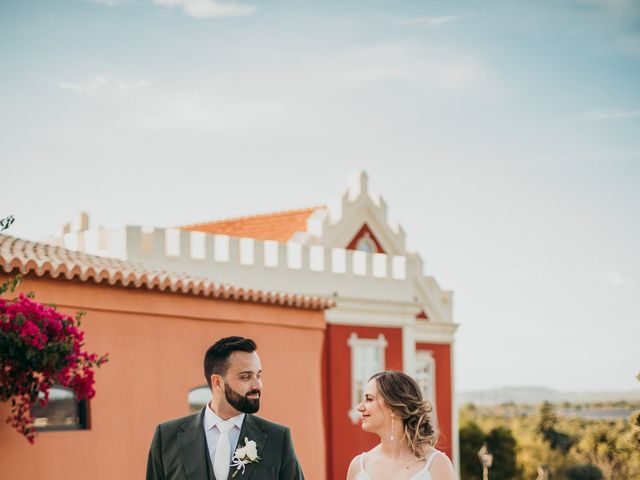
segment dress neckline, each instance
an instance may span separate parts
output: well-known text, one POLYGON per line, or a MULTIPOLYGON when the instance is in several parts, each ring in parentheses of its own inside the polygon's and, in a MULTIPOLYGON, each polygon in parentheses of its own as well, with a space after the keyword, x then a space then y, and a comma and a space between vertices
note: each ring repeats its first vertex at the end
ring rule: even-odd
MULTIPOLYGON (((426 471, 428 474, 428 469, 431 464, 433 459, 439 454, 442 453, 438 450, 434 450, 426 460, 424 467, 415 473, 409 480, 420 480, 420 475, 424 475, 426 471)), ((368 473, 365 469, 364 464, 364 457, 366 452, 363 452, 360 456, 360 471, 366 475, 370 480, 371 478, 368 473)), ((430 473, 428 478, 431 479, 430 473)))

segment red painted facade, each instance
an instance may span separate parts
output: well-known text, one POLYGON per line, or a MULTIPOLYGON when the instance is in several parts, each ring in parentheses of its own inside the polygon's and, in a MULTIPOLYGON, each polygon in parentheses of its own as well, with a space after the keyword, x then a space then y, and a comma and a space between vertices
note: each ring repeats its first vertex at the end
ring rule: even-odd
POLYGON ((415 348, 419 351, 432 351, 435 361, 435 368, 436 378, 435 383, 437 426, 440 433, 437 448, 445 453, 453 460, 452 444, 453 440, 452 429, 452 376, 451 353, 451 345, 447 344, 423 343, 417 343, 415 348))
POLYGON ((326 356, 327 388, 324 393, 328 398, 329 408, 326 409, 327 466, 328 478, 332 480, 344 480, 351 458, 374 447, 380 441, 377 436, 362 431, 359 423, 354 425, 347 414, 351 408, 351 347, 347 344, 351 333, 356 333, 358 337, 374 339, 383 334, 388 343, 385 353, 385 370, 402 370, 402 330, 398 328, 384 328, 329 324, 326 333, 326 356))

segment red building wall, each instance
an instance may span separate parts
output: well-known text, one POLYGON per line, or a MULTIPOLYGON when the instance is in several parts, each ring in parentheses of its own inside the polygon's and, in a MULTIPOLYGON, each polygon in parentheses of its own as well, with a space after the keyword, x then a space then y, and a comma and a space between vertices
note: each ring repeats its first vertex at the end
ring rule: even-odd
POLYGON ((402 328, 387 328, 335 325, 329 324, 327 328, 325 339, 325 392, 327 403, 325 423, 327 443, 327 466, 328 480, 344 480, 351 458, 374 447, 379 441, 378 436, 362 431, 359 423, 354 425, 348 416, 351 405, 351 348, 348 344, 348 339, 353 332, 360 338, 376 339, 380 333, 384 335, 388 343, 385 353, 385 370, 402 370, 402 328))
POLYGON ((447 344, 418 343, 415 349, 433 352, 435 362, 436 382, 435 380, 436 400, 436 408, 438 427, 440 434, 436 448, 447 454, 452 461, 454 461, 453 457, 452 446, 453 439, 452 432, 452 382, 451 359, 451 346, 447 344))

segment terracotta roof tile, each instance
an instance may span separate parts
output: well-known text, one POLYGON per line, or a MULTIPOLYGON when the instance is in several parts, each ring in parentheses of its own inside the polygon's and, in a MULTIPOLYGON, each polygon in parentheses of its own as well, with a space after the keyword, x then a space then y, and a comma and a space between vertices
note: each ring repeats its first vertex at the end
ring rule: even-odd
POLYGON ((272 240, 280 242, 287 242, 295 233, 307 231, 307 220, 316 210, 326 208, 322 206, 316 207, 257 215, 232 218, 209 222, 181 226, 180 229, 191 231, 198 231, 208 233, 223 234, 235 237, 245 237, 260 240, 272 240))
POLYGON ((226 284, 217 283, 208 278, 196 277, 182 273, 168 272, 138 263, 110 258, 95 256, 73 251, 57 246, 24 240, 0 234, 0 268, 7 273, 32 274, 54 278, 61 276, 67 279, 77 279, 84 282, 107 283, 111 285, 117 285, 204 296, 215 298, 277 305, 316 310, 326 309, 333 305, 332 300, 313 296, 242 288, 226 284))

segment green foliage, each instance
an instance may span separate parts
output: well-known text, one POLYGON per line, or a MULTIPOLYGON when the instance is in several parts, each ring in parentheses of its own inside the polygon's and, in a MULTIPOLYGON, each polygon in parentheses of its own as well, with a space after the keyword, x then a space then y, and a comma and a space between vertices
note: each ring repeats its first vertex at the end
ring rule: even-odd
POLYGON ((549 433, 554 430, 557 424, 558 420, 555 410, 555 407, 550 402, 546 401, 540 405, 538 413, 538 419, 536 427, 536 430, 546 438, 549 433))
POLYGON ((588 426, 584 431, 582 437, 576 446, 576 453, 588 462, 597 465, 603 472, 606 478, 633 478, 633 472, 640 475, 638 460, 639 453, 632 443, 632 436, 628 425, 621 424, 614 422, 602 422, 598 424, 588 426), (621 426, 628 427, 623 429, 621 426))
POLYGON ((13 215, 10 215, 1 219, 0 220, 0 232, 1 232, 7 229, 14 223, 15 219, 13 215))
POLYGON ((568 453, 568 452, 574 443, 574 439, 565 433, 557 430, 558 418, 553 405, 549 402, 545 401, 540 407, 538 415, 538 421, 536 429, 549 444, 551 449, 559 451, 564 454, 568 453))
POLYGON ((482 467, 477 454, 485 440, 485 434, 475 422, 469 422, 462 426, 459 431, 460 453, 460 460, 461 478, 468 480, 482 480, 482 467))
POLYGON ((603 480, 603 474, 601 470, 595 465, 591 464, 582 465, 574 466, 569 468, 566 473, 569 480, 603 480))
POLYGON ((510 428, 500 426, 491 430, 486 440, 489 451, 493 454, 493 465, 491 468, 491 480, 508 480, 519 477, 519 470, 516 463, 517 449, 517 443, 510 428))
MULTIPOLYGON (((492 480, 508 480, 520 478, 520 472, 516 462, 517 455, 517 443, 510 429, 502 426, 491 429, 488 434, 473 421, 465 421, 459 432, 460 446, 460 457, 461 478, 468 480, 482 480, 482 466, 477 453, 485 442, 489 451, 493 456, 493 465, 490 470, 492 480)), ((475 410, 471 405, 467 410, 467 415, 475 410)))
POLYGON ((7 280, 0 285, 0 295, 2 295, 9 291, 13 294, 20 283, 21 283, 23 276, 18 274, 14 277, 7 280))
MULTIPOLYGON (((604 420, 580 418, 550 404, 543 404, 539 406, 509 404, 489 407, 466 405, 460 411, 461 478, 468 480, 481 479, 481 468, 477 453, 484 439, 495 458, 488 477, 492 480, 507 478, 511 480, 533 480, 537 478, 538 468, 544 465, 548 466, 553 480, 623 480, 640 479, 640 413, 633 414, 630 419, 604 420), (490 435, 503 441, 499 448, 489 440, 490 435), (512 435, 513 443, 509 443, 507 431, 512 435), (601 476, 596 476, 596 468, 600 471, 601 476), (501 471, 504 465, 507 472, 501 471)), ((640 408, 639 402, 626 402, 624 408, 631 410, 640 408)), ((576 412, 576 405, 567 405, 565 410, 576 412)), ((600 408, 611 409, 612 403, 603 403, 600 408)), ((596 409, 595 404, 583 404, 583 408, 596 409)))
POLYGON ((640 452, 640 411, 637 411, 632 414, 631 419, 631 430, 632 446, 636 448, 640 452))

